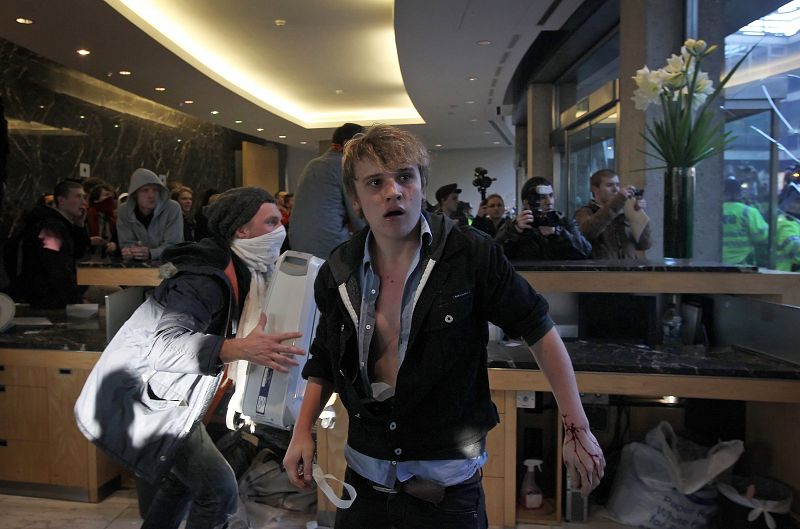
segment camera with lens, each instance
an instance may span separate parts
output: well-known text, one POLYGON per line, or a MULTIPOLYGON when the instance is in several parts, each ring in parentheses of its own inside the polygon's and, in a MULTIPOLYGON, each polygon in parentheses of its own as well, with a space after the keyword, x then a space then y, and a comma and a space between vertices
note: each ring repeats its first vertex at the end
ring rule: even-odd
POLYGON ((551 227, 556 227, 559 222, 559 217, 558 212, 553 210, 545 211, 541 208, 537 208, 533 210, 532 209, 533 219, 531 226, 534 227, 544 226, 551 227))
POLYGON ((645 190, 643 189, 638 188, 634 188, 633 195, 635 198, 639 199, 643 197, 645 190))
POLYGON ((488 176, 488 170, 482 167, 476 167, 474 171, 474 177, 472 181, 472 185, 478 189, 481 195, 482 200, 485 199, 485 193, 486 191, 496 179, 488 176))

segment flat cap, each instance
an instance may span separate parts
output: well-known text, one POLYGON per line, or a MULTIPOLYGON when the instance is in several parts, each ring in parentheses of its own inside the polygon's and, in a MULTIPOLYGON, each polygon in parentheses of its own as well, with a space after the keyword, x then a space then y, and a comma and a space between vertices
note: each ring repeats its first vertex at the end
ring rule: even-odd
POLYGON ((457 187, 457 184, 453 183, 440 187, 436 192, 436 201, 440 202, 451 194, 454 193, 460 193, 463 191, 457 187))

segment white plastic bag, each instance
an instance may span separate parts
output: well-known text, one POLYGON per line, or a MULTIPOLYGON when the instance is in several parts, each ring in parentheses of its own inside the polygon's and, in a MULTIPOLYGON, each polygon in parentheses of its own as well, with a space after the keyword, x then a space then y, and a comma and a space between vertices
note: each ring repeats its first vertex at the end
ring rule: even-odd
POLYGON ((608 511, 612 518, 622 523, 648 529, 701 529, 706 527, 717 506, 717 492, 715 488, 707 486, 722 472, 733 465, 743 452, 743 441, 722 442, 708 449, 677 437, 669 423, 663 422, 647 434, 645 443, 630 443, 623 448, 619 467, 607 505, 608 511))

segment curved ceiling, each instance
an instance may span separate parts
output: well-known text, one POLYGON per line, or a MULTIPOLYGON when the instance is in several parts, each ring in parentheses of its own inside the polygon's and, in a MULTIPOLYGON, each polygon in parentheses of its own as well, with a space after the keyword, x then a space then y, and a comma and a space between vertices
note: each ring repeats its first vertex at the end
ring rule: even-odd
POLYGON ((338 0, 333 10, 328 0, 274 0, 260 7, 253 6, 249 9, 232 9, 230 3, 208 0, 106 0, 108 4, 165 47, 215 81, 244 98, 281 117, 306 128, 336 127, 345 122, 368 122, 379 121, 390 124, 418 124, 423 122, 405 91, 396 52, 393 27, 392 0, 338 0))
POLYGON ((317 141, 328 140, 334 127, 348 120, 361 123, 419 123, 405 126, 433 148, 451 149, 512 146, 515 139, 509 108, 503 101, 511 76, 526 50, 541 31, 558 29, 583 0, 401 0, 272 0, 268 1, 228 0, 78 0, 47 2, 4 0, 0 12, 0 36, 58 63, 138 95, 214 123, 258 137, 296 147, 317 150, 317 141), (34 24, 24 25, 13 22, 16 17, 30 18, 34 24), (77 56, 79 47, 91 50, 91 55, 77 56))

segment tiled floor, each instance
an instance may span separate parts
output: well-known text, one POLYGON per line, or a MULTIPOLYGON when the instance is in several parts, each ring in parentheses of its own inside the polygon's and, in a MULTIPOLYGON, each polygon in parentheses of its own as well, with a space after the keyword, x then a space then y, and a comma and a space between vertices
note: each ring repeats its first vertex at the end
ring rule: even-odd
MULTIPOLYGON (((0 529, 138 529, 141 523, 134 490, 120 490, 99 504, 52 500, 16 496, 0 495, 0 529)), ((256 510, 248 509, 255 529, 306 529, 306 521, 313 519, 313 515, 302 515, 256 506, 256 510)), ((618 529, 626 527, 615 523, 603 520, 600 513, 593 513, 592 523, 565 523, 557 527, 561 529, 618 529)), ((519 525, 517 529, 548 529, 545 525, 519 525)))

